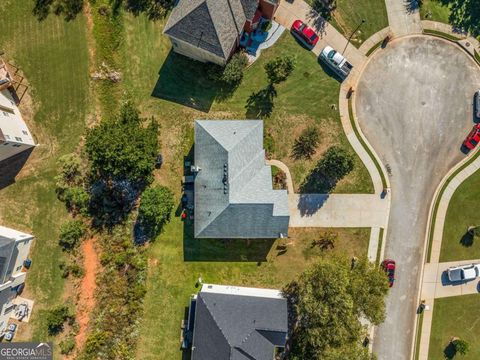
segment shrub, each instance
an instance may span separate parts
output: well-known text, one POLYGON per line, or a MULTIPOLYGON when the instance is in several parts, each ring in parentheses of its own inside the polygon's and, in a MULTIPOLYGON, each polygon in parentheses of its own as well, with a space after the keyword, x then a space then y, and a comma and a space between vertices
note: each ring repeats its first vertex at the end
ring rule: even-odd
POLYGON ((294 57, 290 56, 285 56, 283 57, 277 57, 271 60, 265 64, 265 69, 268 79, 271 84, 277 84, 282 82, 286 80, 293 71, 295 67, 296 62, 294 57))
POLYGON ((296 159, 302 159, 300 158, 310 159, 312 155, 316 152, 316 148, 318 145, 320 139, 318 130, 315 126, 310 126, 301 133, 299 137, 295 140, 293 148, 293 157, 296 159))
POLYGON ((73 316, 69 307, 65 305, 59 305, 52 309, 48 310, 45 317, 48 330, 50 335, 55 335, 63 330, 64 324, 67 320, 73 319, 73 316))
POLYGON ((141 224, 145 226, 148 234, 153 235, 160 233, 165 223, 169 221, 170 215, 174 207, 173 194, 167 187, 161 186, 158 186, 146 189, 142 196, 139 208, 139 220, 141 224))
POLYGON ((230 60, 227 64, 222 74, 219 79, 220 81, 229 86, 236 87, 242 82, 244 70, 248 64, 248 59, 244 53, 236 53, 230 60))
POLYGON ((456 339, 452 341, 452 344, 455 350, 455 353, 462 354, 460 355, 465 355, 469 352, 470 348, 470 346, 468 342, 462 339, 456 339))
POLYGON ((86 230, 85 225, 79 220, 70 220, 62 225, 60 231, 59 243, 65 251, 70 251, 77 247, 80 240, 85 236, 86 230))
POLYGON ((88 209, 90 200, 90 196, 84 188, 79 186, 70 187, 65 189, 63 193, 63 202, 64 200, 68 210, 72 212, 77 214, 79 213, 83 215, 88 215, 88 209))
POLYGON ((265 129, 264 131, 264 135, 263 139, 264 143, 264 147, 266 154, 266 155, 269 159, 273 154, 275 151, 275 140, 270 129, 265 129))
POLYGON ((67 263, 63 261, 59 263, 59 267, 62 272, 61 274, 62 278, 67 278, 71 273, 74 277, 78 278, 82 277, 84 275, 84 271, 82 267, 77 263, 75 263, 67 264, 67 263))
POLYGON ((264 23, 263 21, 261 28, 264 32, 268 32, 272 27, 272 22, 270 21, 265 21, 264 23))
POLYGON ((60 342, 59 345, 61 354, 66 355, 70 354, 73 351, 75 347, 75 339, 72 337, 68 337, 60 342))

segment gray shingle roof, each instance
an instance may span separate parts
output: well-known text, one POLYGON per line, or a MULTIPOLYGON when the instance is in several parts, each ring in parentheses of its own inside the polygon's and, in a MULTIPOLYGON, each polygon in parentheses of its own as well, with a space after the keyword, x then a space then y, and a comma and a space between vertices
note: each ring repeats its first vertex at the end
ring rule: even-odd
POLYGON ((252 19, 258 6, 258 0, 179 0, 177 4, 172 11, 164 30, 164 33, 173 37, 184 41, 221 57, 227 59, 231 53, 238 37, 241 33, 247 19, 252 19))
POLYGON ((263 148, 263 122, 258 120, 202 120, 195 122, 195 165, 201 168, 195 179, 195 237, 204 238, 277 238, 288 233, 289 213, 287 191, 272 189, 271 167, 265 164, 265 152, 263 148))
POLYGON ((200 292, 197 297, 197 302, 194 329, 192 360, 273 360, 275 347, 284 347, 288 330, 287 299, 200 292))

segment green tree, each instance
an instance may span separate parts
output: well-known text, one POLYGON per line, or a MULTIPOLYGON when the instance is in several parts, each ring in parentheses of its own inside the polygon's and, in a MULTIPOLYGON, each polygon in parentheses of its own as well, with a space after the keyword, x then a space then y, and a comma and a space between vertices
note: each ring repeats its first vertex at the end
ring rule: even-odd
POLYGON ((139 221, 146 229, 148 234, 153 235, 160 233, 164 225, 169 221, 171 212, 172 212, 174 205, 173 194, 171 190, 163 186, 157 186, 146 189, 141 198, 139 209, 139 221))
POLYGON ((90 200, 90 196, 83 187, 77 186, 73 186, 75 187, 66 188, 63 193, 62 197, 66 204, 67 208, 75 214, 79 213, 86 216, 88 212, 88 208, 90 200))
POLYGON ((248 64, 248 59, 244 53, 240 52, 235 54, 230 60, 225 67, 219 79, 222 82, 228 86, 237 87, 241 82, 243 78, 245 68, 248 64))
POLYGON ((48 331, 50 335, 55 335, 62 331, 64 326, 64 323, 68 320, 73 321, 73 315, 69 307, 65 305, 59 305, 47 311, 45 317, 48 331))
POLYGON ((264 67, 270 84, 277 84, 282 82, 286 80, 293 71, 297 62, 293 56, 285 56, 283 57, 277 57, 273 59, 266 63, 264 67))
POLYGON ((61 341, 59 344, 61 354, 66 355, 70 354, 74 349, 75 347, 75 338, 74 340, 73 336, 69 336, 69 337, 61 341))
POLYGON ((86 151, 91 164, 91 170, 94 176, 107 180, 120 179, 126 179, 132 182, 147 184, 153 180, 152 173, 155 167, 155 163, 159 145, 158 140, 158 123, 153 119, 148 122, 144 119, 140 118, 139 113, 132 103, 126 102, 122 107, 118 115, 113 120, 104 120, 98 125, 88 131, 86 139, 86 151))
POLYGON ((315 152, 320 140, 319 135, 318 129, 314 126, 309 126, 307 129, 303 130, 299 137, 295 141, 293 147, 293 157, 296 159, 302 159, 300 158, 310 159, 315 152))
POLYGON ((313 0, 312 2, 312 6, 314 10, 318 12, 323 17, 327 20, 330 20, 332 12, 336 9, 337 5, 337 0, 313 0))
POLYGON ((387 279, 384 274, 379 271, 366 259, 360 259, 352 270, 350 259, 343 257, 334 257, 321 260, 308 269, 296 280, 287 285, 284 290, 295 318, 295 322, 292 334, 292 345, 290 359, 298 360, 303 359, 370 359, 368 352, 360 345, 365 333, 359 318, 364 317, 377 326, 385 317, 385 308, 384 299, 388 291, 387 279))
POLYGON ((70 251, 77 247, 81 239, 85 236, 86 232, 86 228, 82 221, 78 220, 70 220, 62 225, 60 229, 59 244, 65 251, 70 251))
POLYGON ((465 355, 469 352, 470 348, 470 344, 466 341, 462 339, 456 339, 452 341, 452 344, 455 350, 455 353, 457 354, 465 355))

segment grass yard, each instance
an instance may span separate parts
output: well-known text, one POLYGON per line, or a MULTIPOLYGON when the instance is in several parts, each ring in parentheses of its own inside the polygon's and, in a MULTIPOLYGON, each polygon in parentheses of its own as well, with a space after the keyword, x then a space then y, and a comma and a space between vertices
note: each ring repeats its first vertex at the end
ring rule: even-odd
POLYGON ((448 5, 444 5, 441 0, 423 0, 420 13, 422 20, 429 20, 441 22, 445 23, 449 23, 450 9, 448 5))
POLYGON ((480 171, 477 171, 458 187, 450 201, 446 216, 440 258, 441 262, 460 260, 476 259, 480 258, 480 239, 477 238, 473 239, 467 232, 468 226, 480 225, 480 213, 478 210, 478 200, 480 197, 480 171))
POLYGON ((445 354, 452 354, 448 351, 444 352, 452 337, 458 337, 467 341, 470 345, 470 350, 468 354, 464 356, 459 355, 455 357, 464 360, 476 360, 480 358, 480 338, 477 336, 480 331, 480 312, 478 311, 480 304, 480 297, 476 294, 445 298, 435 299, 432 328, 429 349, 429 360, 438 360, 445 359, 445 354))
POLYGON ((85 20, 82 16, 73 21, 66 22, 61 18, 53 16, 39 23, 32 14, 33 1, 3 0, 0 6, 0 15, 3 29, 0 33, 0 48, 5 50, 7 59, 19 65, 30 85, 29 91, 20 108, 39 145, 34 151, 14 184, 0 190, 0 224, 35 234, 36 239, 31 254, 33 265, 27 276, 25 296, 35 300, 32 320, 27 332, 21 325, 19 340, 29 338, 43 341, 47 340, 46 328, 42 322, 42 309, 65 301, 63 297, 64 281, 61 277, 58 265, 62 257, 61 249, 57 246, 59 225, 67 216, 63 203, 57 201, 54 189, 56 170, 56 159, 62 154, 73 151, 83 133, 88 109, 87 97, 89 92, 88 61, 85 20))
MULTIPOLYGON (((355 0, 337 0, 337 8, 333 13, 329 22, 347 38, 351 36, 352 32, 356 29, 363 19, 367 20, 361 27, 359 31, 352 38, 351 42, 354 46, 358 47, 367 39, 375 33, 388 26, 388 20, 385 2, 382 0, 365 0, 361 1, 355 0)), ((316 0, 306 0, 308 3, 313 4, 316 0)), ((344 49, 336 49, 340 51, 344 49)))
MULTIPOLYGON (((149 272, 145 302, 145 313, 140 334, 137 357, 142 360, 165 359, 180 359, 179 342, 180 326, 190 295, 197 292, 195 284, 200 275, 205 282, 243 286, 280 288, 323 254, 317 249, 311 249, 311 241, 326 229, 313 229, 291 230, 290 239, 283 239, 276 242, 259 240, 253 240, 248 247, 244 241, 223 242, 219 240, 196 240, 184 234, 181 221, 176 216, 164 232, 150 248, 149 272)), ((367 253, 370 229, 335 229, 339 236, 334 250, 325 252, 327 256, 333 252, 359 256, 367 253)))

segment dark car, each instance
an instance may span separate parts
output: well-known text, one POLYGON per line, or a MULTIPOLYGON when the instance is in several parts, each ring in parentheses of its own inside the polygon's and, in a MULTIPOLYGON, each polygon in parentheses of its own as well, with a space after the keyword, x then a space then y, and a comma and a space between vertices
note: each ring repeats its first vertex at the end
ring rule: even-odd
POLYGON ((480 119, 480 90, 479 90, 475 93, 474 98, 474 112, 475 116, 479 121, 480 119))
POLYGON ((475 148, 480 141, 480 124, 476 124, 468 135, 463 144, 465 147, 471 150, 475 148))
POLYGON ((307 26, 304 22, 300 20, 296 20, 292 25, 292 32, 295 34, 309 45, 309 46, 314 47, 317 43, 319 39, 318 35, 315 33, 313 29, 307 26))
POLYGON ((382 267, 386 273, 388 277, 389 285, 389 287, 392 287, 395 280, 395 274, 396 264, 394 260, 390 259, 387 259, 382 262, 382 267))

